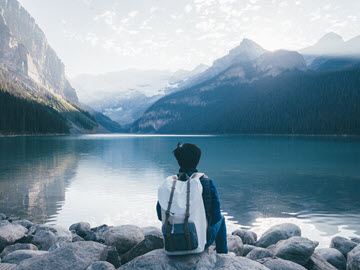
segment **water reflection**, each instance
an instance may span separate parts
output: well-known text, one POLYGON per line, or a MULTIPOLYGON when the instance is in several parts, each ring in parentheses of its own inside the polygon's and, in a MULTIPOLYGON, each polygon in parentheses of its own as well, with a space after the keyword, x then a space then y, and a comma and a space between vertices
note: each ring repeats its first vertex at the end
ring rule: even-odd
POLYGON ((157 188, 165 177, 177 171, 177 165, 172 155, 171 151, 179 140, 183 142, 188 141, 198 144, 203 151, 203 157, 198 168, 215 180, 228 221, 229 231, 238 227, 253 227, 256 232, 260 233, 271 225, 283 222, 294 222, 302 228, 305 236, 320 239, 321 245, 326 245, 332 236, 338 234, 346 236, 360 233, 360 138, 240 136, 142 136, 86 135, 82 136, 33 137, 0 138, 0 212, 29 219, 38 222, 45 222, 67 226, 80 220, 89 221, 93 226, 105 223, 112 225, 133 223, 142 226, 159 225, 154 209, 156 201, 157 188))

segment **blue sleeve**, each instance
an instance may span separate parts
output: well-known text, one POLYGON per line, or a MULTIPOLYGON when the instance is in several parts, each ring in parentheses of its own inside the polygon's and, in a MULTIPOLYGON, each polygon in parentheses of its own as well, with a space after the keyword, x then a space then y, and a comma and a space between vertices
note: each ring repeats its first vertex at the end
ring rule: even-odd
POLYGON ((209 178, 209 183, 211 192, 212 208, 212 223, 214 224, 221 220, 220 202, 216 187, 215 186, 214 182, 210 179, 209 178))
POLYGON ((162 221, 161 214, 161 207, 158 201, 156 207, 157 215, 159 220, 162 221))

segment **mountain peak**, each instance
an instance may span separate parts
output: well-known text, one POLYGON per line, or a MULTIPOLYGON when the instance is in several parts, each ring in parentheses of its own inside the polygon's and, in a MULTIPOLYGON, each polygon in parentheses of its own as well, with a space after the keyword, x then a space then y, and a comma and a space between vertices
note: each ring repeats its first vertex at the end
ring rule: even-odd
POLYGON ((267 51, 264 49, 258 44, 250 39, 244 38, 240 44, 236 47, 229 51, 229 55, 233 56, 236 55, 245 53, 256 54, 256 58, 257 57, 263 53, 267 51))
POLYGON ((333 43, 331 44, 338 43, 342 43, 344 42, 343 38, 339 35, 333 32, 328 32, 330 33, 327 33, 323 36, 320 39, 317 43, 317 44, 321 44, 322 43, 326 44, 333 43))

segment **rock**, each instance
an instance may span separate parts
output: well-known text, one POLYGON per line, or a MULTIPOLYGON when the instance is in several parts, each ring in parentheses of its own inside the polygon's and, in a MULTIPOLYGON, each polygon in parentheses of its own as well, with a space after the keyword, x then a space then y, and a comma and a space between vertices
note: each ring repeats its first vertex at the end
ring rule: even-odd
POLYGON ((145 236, 145 239, 132 248, 132 249, 122 256, 121 261, 122 265, 132 260, 137 257, 147 253, 153 250, 163 248, 163 239, 155 235, 149 235, 145 236))
POLYGON ((72 230, 76 232, 76 234, 80 236, 80 237, 84 237, 90 232, 91 228, 89 223, 85 222, 81 222, 73 224, 72 224, 69 229, 70 231, 72 230))
POLYGON ((163 236, 162 232, 159 228, 151 226, 147 227, 143 227, 142 230, 144 234, 145 238, 148 235, 155 235, 155 236, 163 238, 163 236))
POLYGON ((360 244, 360 237, 351 237, 350 240, 358 244, 360 244))
POLYGON ((47 251, 31 250, 17 250, 5 256, 2 260, 3 263, 15 264, 19 264, 21 261, 37 256, 48 253, 47 251))
POLYGON ((316 254, 323 258, 329 263, 335 267, 340 270, 346 270, 346 259, 342 253, 338 250, 333 248, 323 248, 315 250, 315 254, 316 254))
POLYGON ((304 266, 305 266, 306 269, 311 270, 336 270, 336 268, 325 260, 324 258, 316 254, 313 254, 304 266))
POLYGON ((331 239, 330 248, 334 248, 338 250, 346 257, 348 252, 349 252, 358 245, 354 242, 343 237, 337 236, 331 239))
POLYGON ((277 243, 274 252, 274 256, 278 257, 283 259, 292 261, 301 265, 304 265, 309 259, 313 253, 315 248, 319 244, 303 237, 295 236, 286 240, 282 240, 277 243))
POLYGON ((40 250, 49 250, 50 247, 61 242, 71 242, 72 238, 71 232, 63 227, 46 225, 37 225, 32 227, 28 230, 32 230, 33 227, 36 227, 34 233, 32 243, 37 246, 40 250))
POLYGON ((11 223, 7 220, 0 220, 0 227, 4 226, 8 224, 9 224, 11 223))
POLYGON ((348 260, 347 265, 347 270, 360 270, 360 252, 356 252, 358 253, 354 253, 348 260))
POLYGON ((108 248, 106 246, 96 242, 88 241, 81 241, 83 242, 68 243, 62 247, 59 248, 54 251, 22 261, 16 268, 16 270, 56 270, 83 270, 87 268, 90 264, 96 261, 100 261, 104 260, 107 256, 107 252, 108 248))
POLYGON ((18 243, 8 246, 6 246, 0 255, 1 259, 2 258, 11 253, 17 250, 38 250, 38 249, 35 245, 31 244, 25 244, 18 243))
POLYGON ((259 240, 260 241, 257 241, 255 245, 261 247, 265 248, 271 245, 276 243, 281 240, 285 240, 294 236, 301 236, 301 230, 297 225, 289 223, 283 223, 285 224, 281 224, 273 226, 264 233, 259 240))
POLYGON ((75 233, 75 231, 71 231, 72 237, 72 242, 85 241, 84 239, 75 233))
POLYGON ((28 229, 33 226, 34 226, 34 223, 30 222, 32 221, 26 220, 16 220, 18 221, 13 221, 12 224, 16 225, 20 225, 28 229))
POLYGON ((6 220, 7 217, 6 216, 4 213, 0 213, 0 220, 6 220))
POLYGON ((106 244, 111 246, 115 246, 120 254, 126 253, 127 252, 144 239, 144 234, 142 230, 138 227, 133 225, 124 225, 120 226, 114 227, 108 230, 107 231, 105 235, 105 242, 106 244))
POLYGON ((268 257, 272 257, 273 255, 269 250, 264 248, 258 247, 256 247, 256 248, 249 252, 245 257, 255 261, 261 259, 268 257))
POLYGON ((18 240, 24 237, 27 230, 26 228, 20 225, 7 224, 1 227, 0 228, 0 252, 2 252, 5 247, 9 245, 13 244, 18 240))
POLYGON ((51 252, 66 245, 68 242, 61 242, 57 243, 52 246, 47 250, 50 252, 51 252))
POLYGON ((85 270, 115 270, 115 267, 110 263, 103 261, 96 261, 98 262, 94 262, 85 270))
POLYGON ((360 252, 360 244, 359 244, 347 254, 347 259, 349 260, 354 254, 355 256, 355 254, 360 252))
POLYGON ((227 244, 229 252, 232 252, 236 254, 236 256, 242 256, 243 254, 244 246, 243 248, 243 243, 240 237, 239 237, 235 235, 229 235, 227 238, 227 244))
POLYGON ((276 247, 276 244, 274 244, 267 247, 267 248, 273 255, 274 253, 274 251, 276 247))
POLYGON ((116 248, 114 247, 110 247, 108 250, 108 254, 106 260, 108 262, 115 266, 115 268, 117 268, 121 266, 121 259, 118 253, 116 248))
POLYGON ((243 244, 255 245, 254 244, 256 243, 257 239, 257 235, 256 233, 249 230, 239 229, 232 232, 232 235, 236 235, 240 237, 242 240, 243 244))
POLYGON ((105 235, 107 231, 111 228, 113 227, 109 226, 108 226, 104 224, 104 225, 99 226, 91 229, 91 230, 84 238, 84 240, 89 241, 93 241, 101 243, 105 243, 105 235))
POLYGON ((117 269, 120 270, 131 270, 135 269, 140 270, 176 270, 180 269, 184 270, 188 269, 209 270, 213 269, 232 270, 267 270, 269 269, 258 263, 243 257, 227 255, 228 254, 216 254, 208 250, 199 254, 188 255, 184 256, 168 256, 165 254, 163 249, 157 249, 138 257, 117 269))
POLYGON ((256 246, 245 244, 244 247, 243 251, 243 255, 241 256, 246 256, 249 252, 256 248, 256 246))
POLYGON ((305 270, 307 269, 298 264, 291 261, 285 260, 278 258, 265 258, 257 261, 262 264, 271 270, 305 270))

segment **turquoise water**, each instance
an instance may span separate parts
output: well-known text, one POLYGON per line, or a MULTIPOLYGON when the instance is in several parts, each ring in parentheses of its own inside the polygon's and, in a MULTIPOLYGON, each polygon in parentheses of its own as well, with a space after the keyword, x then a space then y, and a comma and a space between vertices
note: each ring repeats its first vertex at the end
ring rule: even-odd
POLYGON ((142 226, 152 225, 159 226, 156 216, 155 207, 158 187, 167 176, 177 172, 177 164, 171 153, 178 141, 195 143, 203 150, 203 156, 198 168, 215 181, 220 197, 223 211, 230 231, 238 227, 251 227, 256 232, 260 234, 271 225, 284 222, 293 222, 301 227, 304 235, 320 241, 320 245, 326 246, 334 235, 351 236, 360 234, 360 137, 243 136, 140 136, 118 135, 84 135, 73 136, 0 137, 0 211, 14 217, 19 217, 38 222, 68 226, 78 221, 88 221, 93 226, 105 223, 110 225, 135 224, 142 226))

